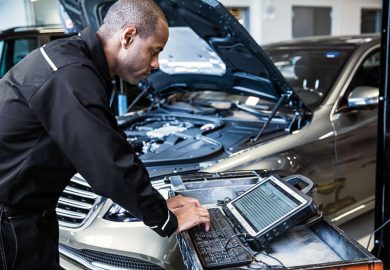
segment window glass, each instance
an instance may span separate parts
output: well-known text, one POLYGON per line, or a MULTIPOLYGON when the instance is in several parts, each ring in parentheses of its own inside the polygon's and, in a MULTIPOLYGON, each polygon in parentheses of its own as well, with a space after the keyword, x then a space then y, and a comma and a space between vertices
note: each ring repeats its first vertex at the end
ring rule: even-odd
POLYGON ((357 87, 366 86, 379 88, 380 82, 379 78, 380 74, 380 54, 379 50, 375 50, 375 51, 368 55, 358 69, 351 81, 345 93, 341 102, 341 107, 347 106, 347 99, 350 93, 357 87))
POLYGON ((2 59, 3 49, 4 45, 4 41, 0 40, 0 59, 2 59))
POLYGON ((371 33, 380 32, 381 27, 382 11, 379 9, 362 9, 361 14, 361 33, 371 33))
POLYGON ((359 86, 363 86, 378 87, 379 89, 379 78, 380 58, 380 54, 378 50, 370 54, 363 62, 354 76, 348 88, 349 92, 353 90, 355 88, 359 86))
POLYGON ((352 50, 347 48, 340 49, 328 48, 330 49, 322 48, 274 48, 270 47, 265 47, 265 51, 269 56, 275 65, 293 88, 296 94, 300 97, 307 107, 314 109, 319 106, 328 94, 331 88, 338 77, 340 72, 350 55, 352 50))
POLYGON ((38 46, 38 40, 35 38, 31 38, 27 39, 19 39, 15 40, 14 45, 13 57, 12 64, 13 65, 17 64, 22 59, 33 50, 37 48, 38 46))
POLYGON ((311 7, 297 6, 293 6, 293 17, 292 21, 293 31, 293 38, 305 37, 310 36, 327 35, 331 35, 331 13, 332 9, 329 7, 311 7))
POLYGON ((4 41, 0 41, 0 77, 1 79, 4 75, 6 71, 6 59, 4 51, 6 50, 5 42, 4 41))
POLYGON ((37 38, 25 38, 21 39, 17 39, 13 40, 12 39, 4 41, 1 46, 2 48, 0 55, 0 61, 1 59, 0 68, 0 78, 4 76, 8 70, 12 68, 16 64, 20 61, 29 53, 33 50, 37 48, 39 43, 37 38))

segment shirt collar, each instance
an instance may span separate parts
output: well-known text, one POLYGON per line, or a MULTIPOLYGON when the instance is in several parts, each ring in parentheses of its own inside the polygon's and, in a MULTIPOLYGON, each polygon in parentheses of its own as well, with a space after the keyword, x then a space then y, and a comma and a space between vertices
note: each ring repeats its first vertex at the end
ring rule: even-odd
POLYGON ((96 66, 100 74, 106 83, 107 87, 111 90, 111 83, 112 79, 110 75, 107 61, 102 47, 101 43, 96 34, 91 28, 88 27, 86 28, 80 32, 79 36, 85 41, 89 49, 91 57, 91 59, 94 63, 96 66))

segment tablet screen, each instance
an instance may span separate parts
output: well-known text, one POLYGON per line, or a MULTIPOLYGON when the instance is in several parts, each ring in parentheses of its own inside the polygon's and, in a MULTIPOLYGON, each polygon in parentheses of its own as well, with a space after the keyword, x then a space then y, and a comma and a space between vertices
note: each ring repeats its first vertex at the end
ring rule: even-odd
POLYGON ((252 190, 233 201, 232 204, 253 229, 257 233, 295 209, 303 203, 290 194, 272 181, 269 180, 264 182, 252 190))

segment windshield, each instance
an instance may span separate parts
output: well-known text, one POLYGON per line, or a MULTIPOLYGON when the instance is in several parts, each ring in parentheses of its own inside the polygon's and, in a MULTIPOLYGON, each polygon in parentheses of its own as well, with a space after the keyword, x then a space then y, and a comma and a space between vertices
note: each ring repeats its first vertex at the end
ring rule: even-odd
POLYGON ((300 97, 307 107, 314 109, 319 106, 328 94, 332 86, 336 80, 341 70, 352 51, 351 49, 334 49, 300 48, 276 48, 268 47, 265 50, 275 65, 294 89, 295 93, 300 97))

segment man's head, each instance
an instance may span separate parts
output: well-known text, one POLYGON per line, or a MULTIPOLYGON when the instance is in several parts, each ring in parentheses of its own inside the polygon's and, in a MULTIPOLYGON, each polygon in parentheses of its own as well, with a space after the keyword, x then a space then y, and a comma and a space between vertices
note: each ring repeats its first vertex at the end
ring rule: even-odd
POLYGON ((155 4, 153 0, 119 0, 112 5, 107 14, 102 25, 97 33, 103 44, 104 51, 106 56, 110 72, 112 76, 117 75, 123 79, 131 83, 135 83, 139 80, 144 79, 151 70, 158 68, 158 55, 164 47, 168 38, 168 26, 164 15, 160 8, 155 4))

